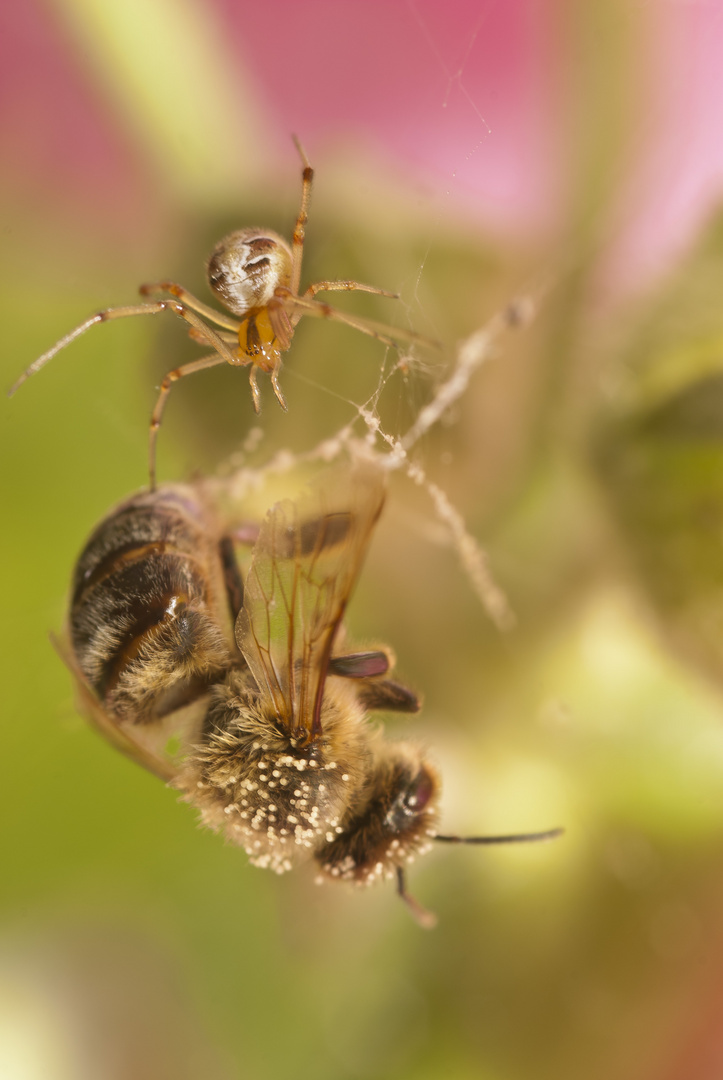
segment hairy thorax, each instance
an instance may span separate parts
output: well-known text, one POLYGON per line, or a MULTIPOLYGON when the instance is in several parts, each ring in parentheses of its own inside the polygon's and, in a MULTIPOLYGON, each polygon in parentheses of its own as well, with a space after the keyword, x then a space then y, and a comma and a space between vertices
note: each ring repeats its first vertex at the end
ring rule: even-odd
POLYGON ((180 786, 200 809, 203 823, 225 832, 230 839, 244 848, 255 865, 285 872, 300 859, 333 842, 343 831, 344 818, 363 790, 371 756, 364 712, 351 690, 340 680, 329 680, 323 703, 323 735, 314 741, 288 734, 264 704, 248 672, 241 669, 214 691, 215 699, 207 715, 205 739, 189 761, 180 786))

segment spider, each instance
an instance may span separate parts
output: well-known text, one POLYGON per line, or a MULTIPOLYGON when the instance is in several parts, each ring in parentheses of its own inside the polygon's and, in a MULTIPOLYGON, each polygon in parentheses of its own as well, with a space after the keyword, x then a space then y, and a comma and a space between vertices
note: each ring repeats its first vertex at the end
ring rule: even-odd
POLYGON ((400 341, 416 342, 436 349, 437 343, 410 330, 393 328, 345 313, 315 299, 317 293, 327 291, 361 291, 396 299, 400 295, 351 280, 324 280, 310 284, 303 293, 299 292, 306 226, 314 172, 298 137, 292 137, 302 162, 302 199, 290 243, 272 230, 250 227, 232 232, 218 242, 208 258, 206 269, 209 287, 221 304, 236 318, 210 308, 179 284, 169 281, 141 285, 139 292, 144 298, 164 293, 173 297, 106 309, 94 314, 54 344, 25 370, 8 392, 10 396, 53 357, 93 325, 120 318, 171 311, 190 324, 189 335, 195 342, 213 347, 210 354, 169 371, 160 384, 159 394, 151 416, 149 442, 149 478, 151 491, 156 487, 156 439, 171 386, 185 376, 224 363, 239 366, 250 366, 249 379, 255 412, 260 412, 260 394, 257 381, 257 369, 269 374, 276 398, 283 409, 288 409, 279 382, 282 353, 289 349, 297 323, 304 315, 340 321, 393 347, 400 341))

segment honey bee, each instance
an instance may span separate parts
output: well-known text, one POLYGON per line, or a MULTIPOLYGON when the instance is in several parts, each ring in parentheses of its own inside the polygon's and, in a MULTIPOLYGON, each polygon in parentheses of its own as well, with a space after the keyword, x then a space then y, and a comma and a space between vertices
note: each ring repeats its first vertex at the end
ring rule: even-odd
POLYGON ((244 848, 253 864, 283 873, 305 859, 316 862, 320 877, 365 884, 396 877, 397 890, 421 925, 431 926, 435 919, 406 891, 405 866, 435 841, 483 843, 549 839, 560 830, 522 835, 462 838, 437 832, 440 781, 436 770, 415 743, 389 741, 369 717, 376 711, 416 713, 421 705, 416 694, 391 676, 395 658, 388 647, 354 651, 347 642, 342 620, 385 499, 385 478, 376 464, 360 462, 330 472, 296 501, 284 500, 271 507, 260 527, 230 529, 202 484, 166 486, 136 495, 112 511, 91 536, 75 569, 69 619, 70 665, 76 677, 82 702, 98 728, 116 745, 181 792, 200 813, 202 822, 244 848), (248 572, 243 582, 234 553, 236 540, 256 536, 248 572))
POLYGON ((149 474, 151 491, 156 486, 156 439, 171 386, 185 376, 223 363, 250 367, 249 379, 255 411, 260 412, 260 394, 257 382, 257 370, 268 372, 276 398, 284 411, 287 407, 279 382, 282 354, 289 349, 297 324, 304 315, 341 322, 391 346, 403 341, 439 348, 438 343, 406 329, 394 328, 343 312, 316 299, 317 293, 333 291, 362 291, 398 300, 398 294, 350 280, 325 280, 313 283, 300 293, 302 259, 314 171, 298 138, 293 137, 302 162, 302 197, 290 244, 276 232, 253 226, 232 232, 217 243, 205 264, 209 289, 233 317, 210 308, 179 284, 169 281, 141 285, 140 294, 147 297, 165 293, 172 298, 106 309, 93 315, 63 337, 29 366, 9 390, 9 396, 59 352, 94 325, 119 318, 173 312, 188 323, 190 339, 215 350, 208 355, 169 371, 161 382, 159 394, 151 416, 149 440, 149 474))

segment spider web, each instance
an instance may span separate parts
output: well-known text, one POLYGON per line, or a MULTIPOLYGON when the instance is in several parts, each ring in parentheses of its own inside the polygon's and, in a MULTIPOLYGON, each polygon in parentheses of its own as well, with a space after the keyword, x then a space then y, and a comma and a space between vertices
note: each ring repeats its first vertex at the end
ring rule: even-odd
MULTIPOLYGON (((548 282, 535 285, 461 341, 449 359, 447 373, 431 388, 422 404, 412 404, 424 384, 423 377, 433 370, 412 350, 399 356, 398 361, 390 366, 387 351, 379 369, 376 388, 363 403, 342 396, 325 385, 315 384, 320 390, 343 400, 352 410, 353 418, 306 450, 279 449, 263 464, 250 464, 265 435, 259 427, 251 431, 241 451, 230 459, 223 483, 230 498, 241 502, 248 490, 261 487, 270 475, 285 473, 307 463, 329 463, 340 458, 372 457, 386 472, 400 472, 425 491, 433 511, 456 554, 470 586, 494 624, 501 630, 511 630, 516 620, 511 603, 495 579, 486 552, 443 487, 430 478, 423 462, 422 439, 438 424, 454 424, 453 408, 465 395, 475 374, 503 347, 503 339, 509 331, 527 324, 535 315, 547 288, 548 282), (380 404, 384 391, 400 368, 406 375, 407 393, 412 419, 402 431, 393 431, 383 422, 380 404)), ((435 215, 443 221, 454 203, 458 211, 469 198, 464 188, 468 162, 482 151, 493 130, 465 79, 465 72, 494 5, 484 4, 465 33, 461 32, 456 56, 450 62, 440 49, 432 29, 416 0, 407 0, 411 27, 417 27, 419 48, 425 49, 438 74, 439 103, 450 123, 458 123, 462 112, 469 135, 468 151, 452 167, 444 193, 444 207, 435 215)), ((429 253, 429 247, 418 267, 412 300, 418 309, 425 307, 419 291, 429 253)), ((310 384, 295 365, 289 364, 288 373, 310 384)))
MULTIPOLYGON (((453 405, 463 397, 477 371, 495 355, 504 336, 510 331, 528 324, 535 317, 545 291, 542 286, 507 305, 482 326, 461 342, 456 351, 450 373, 433 391, 428 401, 419 409, 405 432, 399 436, 384 429, 376 405, 390 375, 383 363, 376 390, 362 405, 343 398, 356 411, 353 419, 306 451, 279 450, 262 466, 244 464, 244 460, 257 449, 263 437, 262 429, 255 427, 248 435, 242 451, 229 461, 230 477, 219 480, 225 495, 240 503, 249 490, 263 486, 269 476, 288 472, 302 464, 322 462, 327 464, 342 458, 373 460, 380 467, 390 473, 400 471, 427 493, 435 514, 447 533, 470 585, 494 624, 501 630, 511 630, 516 620, 511 604, 494 577, 485 551, 467 527, 462 514, 453 504, 442 487, 430 479, 413 451, 425 435, 446 416, 453 405)), ((414 357, 403 357, 400 362, 414 364, 414 357)))

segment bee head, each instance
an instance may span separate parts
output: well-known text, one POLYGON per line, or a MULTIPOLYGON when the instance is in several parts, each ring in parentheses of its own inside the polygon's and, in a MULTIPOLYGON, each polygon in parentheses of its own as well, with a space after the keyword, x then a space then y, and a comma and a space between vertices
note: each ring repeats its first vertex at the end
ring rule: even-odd
POLYGON ((256 228, 248 228, 230 233, 217 243, 207 261, 207 276, 210 288, 226 308, 237 316, 245 316, 250 310, 266 307, 278 287, 288 287, 291 278, 292 262, 291 250, 285 240, 276 233, 256 228))
POLYGON ((436 820, 439 779, 430 765, 422 760, 416 748, 403 744, 385 744, 386 752, 377 763, 366 787, 352 805, 342 823, 342 831, 316 855, 325 876, 369 884, 383 877, 393 877, 399 867, 430 848, 436 820))

